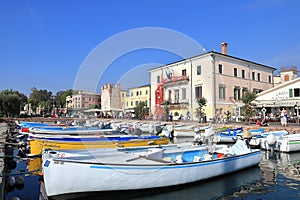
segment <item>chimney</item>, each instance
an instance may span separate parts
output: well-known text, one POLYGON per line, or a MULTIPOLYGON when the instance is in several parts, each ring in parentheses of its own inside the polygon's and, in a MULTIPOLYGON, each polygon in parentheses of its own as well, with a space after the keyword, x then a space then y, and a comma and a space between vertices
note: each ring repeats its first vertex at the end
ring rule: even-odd
POLYGON ((221 44, 222 48, 222 54, 228 55, 227 54, 227 48, 228 44, 226 42, 222 42, 221 44))

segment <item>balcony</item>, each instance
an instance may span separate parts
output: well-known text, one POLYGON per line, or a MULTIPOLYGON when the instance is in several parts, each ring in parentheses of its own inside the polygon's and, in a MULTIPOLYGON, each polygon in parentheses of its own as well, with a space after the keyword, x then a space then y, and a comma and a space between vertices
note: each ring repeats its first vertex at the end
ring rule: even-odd
POLYGON ((187 76, 173 76, 168 79, 165 79, 164 84, 166 85, 181 84, 187 84, 189 81, 189 77, 187 76))

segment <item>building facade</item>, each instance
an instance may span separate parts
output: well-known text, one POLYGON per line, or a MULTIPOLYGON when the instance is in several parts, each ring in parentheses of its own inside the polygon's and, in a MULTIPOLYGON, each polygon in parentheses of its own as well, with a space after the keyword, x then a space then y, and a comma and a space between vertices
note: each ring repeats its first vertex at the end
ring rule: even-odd
POLYGON ((150 99, 151 101, 150 94, 150 85, 145 85, 143 86, 142 86, 131 88, 128 89, 124 104, 125 106, 125 112, 133 111, 134 108, 141 102, 145 102, 147 108, 150 108, 150 99))
POLYGON ((111 117, 115 117, 116 118, 121 115, 122 111, 121 100, 121 93, 120 84, 115 84, 117 85, 111 84, 106 84, 101 87, 101 109, 104 113, 105 116, 108 115, 111 117))
POLYGON ((237 119, 241 116, 241 108, 243 105, 242 98, 246 91, 258 93, 273 87, 274 83, 273 77, 273 73, 276 69, 271 67, 228 55, 226 43, 222 43, 222 53, 212 51, 173 63, 149 70, 151 86, 151 96, 156 98, 151 98, 151 112, 159 118, 162 113, 163 101, 169 101, 169 108, 175 116, 186 116, 189 114, 192 120, 198 120, 195 116, 197 106, 197 98, 204 97, 207 101, 204 111, 208 119, 212 119, 226 111, 230 111, 233 117, 237 119))
POLYGON ((286 81, 283 83, 263 92, 258 94, 257 97, 254 102, 256 106, 261 113, 266 116, 270 116, 270 114, 273 118, 275 116, 279 117, 280 112, 281 108, 285 107, 287 111, 290 116, 294 116, 298 115, 299 118, 299 112, 298 108, 300 107, 300 78, 296 78, 296 79, 288 81, 286 81))
POLYGON ((78 115, 82 114, 84 110, 86 110, 99 104, 100 95, 98 94, 93 93, 84 91, 82 90, 78 90, 80 91, 74 91, 72 95, 73 96, 67 96, 66 99, 66 107, 68 111, 71 110, 73 114, 78 115))

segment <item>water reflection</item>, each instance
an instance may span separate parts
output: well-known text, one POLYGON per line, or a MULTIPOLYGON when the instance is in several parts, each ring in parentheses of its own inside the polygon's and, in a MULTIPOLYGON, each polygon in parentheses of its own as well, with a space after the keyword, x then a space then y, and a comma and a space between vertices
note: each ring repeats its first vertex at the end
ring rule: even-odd
MULTIPOLYGON (((103 193, 95 193, 83 194, 83 197, 77 199, 125 199, 139 199, 143 200, 154 199, 160 200, 161 199, 218 199, 222 200, 233 199, 283 199, 287 198, 292 199, 296 199, 300 198, 300 152, 287 154, 288 153, 270 152, 263 151, 263 158, 259 166, 240 171, 235 173, 208 180, 180 186, 161 189, 144 190, 134 191, 103 193)), ((47 199, 44 193, 43 188, 40 183, 41 180, 35 170, 40 169, 41 159, 36 159, 19 161, 16 170, 23 170, 31 173, 24 175, 25 183, 24 188, 11 191, 6 191, 6 200, 18 195, 19 199, 47 199)), ((66 196, 62 196, 58 199, 67 199, 66 196)), ((67 196, 73 199, 75 199, 74 196, 67 196)), ((63 180, 58 177, 58 180, 63 180)))

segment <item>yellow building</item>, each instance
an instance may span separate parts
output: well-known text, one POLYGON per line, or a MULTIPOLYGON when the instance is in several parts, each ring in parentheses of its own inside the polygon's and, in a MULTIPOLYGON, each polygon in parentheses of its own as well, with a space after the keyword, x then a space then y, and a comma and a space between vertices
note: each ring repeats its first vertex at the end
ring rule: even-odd
POLYGON ((151 101, 150 94, 150 85, 145 85, 139 87, 129 88, 128 91, 122 91, 121 93, 121 97, 126 96, 123 100, 122 105, 124 105, 124 109, 125 113, 133 112, 135 107, 141 102, 145 102, 146 106, 146 110, 150 108, 150 99, 151 101))

